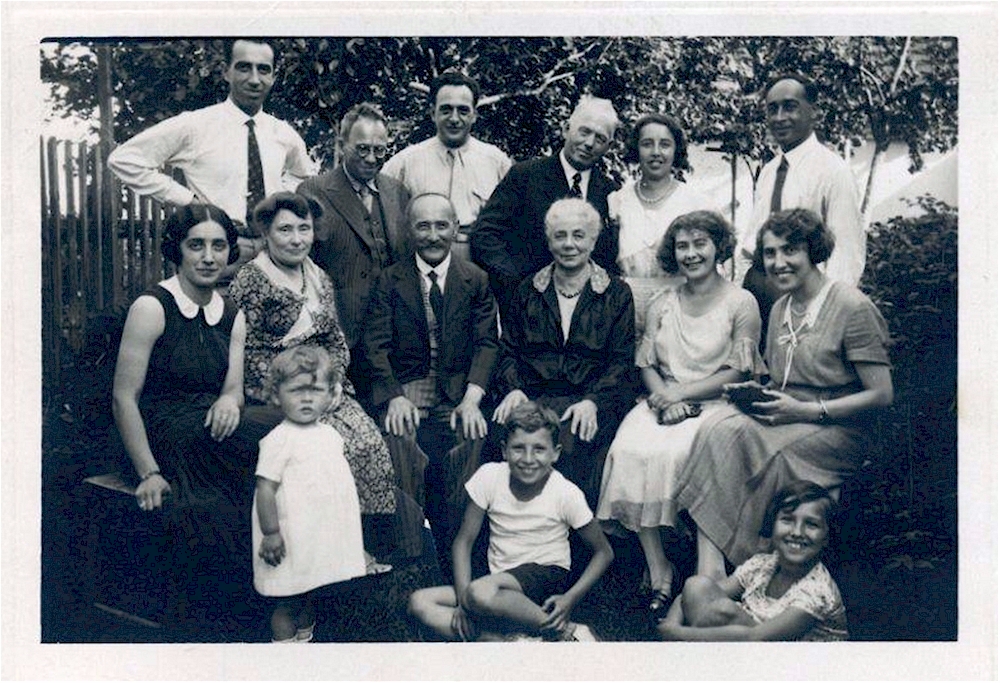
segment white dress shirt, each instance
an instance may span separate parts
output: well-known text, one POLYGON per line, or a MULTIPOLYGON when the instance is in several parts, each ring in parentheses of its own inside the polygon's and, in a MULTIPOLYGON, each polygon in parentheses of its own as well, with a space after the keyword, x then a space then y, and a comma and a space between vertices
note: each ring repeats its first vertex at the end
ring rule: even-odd
POLYGON ((588 168, 587 170, 581 171, 573 167, 566 158, 564 149, 560 151, 558 156, 565 174, 568 188, 572 189, 573 185, 573 177, 576 173, 581 175, 581 181, 580 185, 582 198, 586 200, 590 177, 592 169, 588 168))
MULTIPOLYGON (((856 286, 863 272, 866 258, 866 236, 859 208, 860 204, 854 177, 847 162, 838 155, 820 143, 814 133, 792 150, 773 158, 762 170, 755 190, 752 220, 741 236, 739 253, 743 250, 753 254, 759 229, 770 215, 771 199, 778 167, 783 157, 788 160, 788 170, 782 193, 781 209, 804 208, 817 212, 836 239, 836 245, 825 267, 826 274, 832 279, 856 286)), ((736 279, 740 282, 751 263, 741 254, 737 258, 736 279)))
POLYGON ((497 147, 471 137, 459 148, 448 148, 437 136, 407 147, 390 158, 382 168, 382 172, 400 181, 414 197, 427 193, 441 194, 451 198, 460 226, 468 226, 475 222, 479 212, 512 165, 511 159, 497 147), (453 157, 449 157, 449 151, 453 152, 453 157))
MULTIPOLYGON (((247 175, 248 117, 230 98, 221 103, 181 114, 163 121, 140 133, 114 150, 108 158, 109 166, 125 185, 141 195, 150 195, 161 201, 175 205, 188 205, 197 196, 223 209, 235 221, 244 222, 247 211, 247 175), (167 164, 184 171, 187 188, 161 170, 167 164)), ((306 149, 304 141, 289 124, 260 110, 253 118, 263 171, 266 195, 283 190, 293 191, 303 179, 316 174, 316 168, 306 149)))

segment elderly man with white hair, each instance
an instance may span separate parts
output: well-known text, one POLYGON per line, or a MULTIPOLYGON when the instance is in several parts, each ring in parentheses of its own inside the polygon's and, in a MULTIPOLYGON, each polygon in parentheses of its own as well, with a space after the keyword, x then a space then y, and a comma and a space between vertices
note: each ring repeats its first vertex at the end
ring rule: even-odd
POLYGON ((603 227, 598 211, 581 198, 565 198, 554 202, 546 214, 544 231, 550 262, 522 282, 514 294, 502 330, 501 357, 493 380, 502 398, 493 415, 494 422, 505 423, 513 407, 530 399, 555 410, 563 423, 559 440, 561 452, 556 468, 584 491, 592 508, 596 504, 597 492, 604 457, 619 424, 635 400, 635 373, 634 308, 630 288, 620 279, 612 276, 591 258, 603 227))
MULTIPOLYGON (((607 225, 608 210, 607 195, 618 187, 595 166, 610 147, 620 122, 610 100, 583 97, 564 127, 564 145, 558 154, 515 164, 500 183, 479 214, 471 236, 471 254, 473 261, 488 272, 500 309, 502 320, 506 320, 510 303, 521 281, 536 272, 551 260, 544 235, 544 216, 554 201, 566 197, 582 197, 595 208, 603 225, 607 225)), ((617 235, 611 230, 603 230, 593 252, 594 261, 606 270, 616 273, 617 235)))

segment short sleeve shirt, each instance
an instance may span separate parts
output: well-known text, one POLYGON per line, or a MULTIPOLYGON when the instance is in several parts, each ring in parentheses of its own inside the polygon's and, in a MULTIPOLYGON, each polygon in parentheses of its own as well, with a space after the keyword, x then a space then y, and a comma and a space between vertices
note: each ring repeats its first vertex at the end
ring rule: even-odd
POLYGON ((582 491, 557 471, 553 470, 541 492, 531 500, 519 501, 510 490, 510 470, 507 462, 483 464, 465 486, 471 500, 486 512, 490 523, 490 539, 488 558, 491 573, 499 573, 527 563, 555 566, 570 570, 569 530, 582 528, 594 518, 582 491))

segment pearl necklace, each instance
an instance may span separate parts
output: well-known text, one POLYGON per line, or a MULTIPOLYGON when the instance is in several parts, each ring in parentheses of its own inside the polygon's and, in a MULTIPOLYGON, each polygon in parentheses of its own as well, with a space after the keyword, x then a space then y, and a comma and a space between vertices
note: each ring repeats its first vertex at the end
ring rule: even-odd
POLYGON ((644 194, 642 188, 643 180, 636 184, 636 193, 641 203, 648 205, 654 205, 661 202, 673 192, 676 184, 672 178, 665 189, 659 196, 649 197, 644 194))
POLYGON ((567 299, 571 299, 580 295, 584 289, 591 276, 591 270, 588 263, 587 274, 583 281, 583 282, 575 292, 567 292, 562 289, 556 281, 555 274, 552 277, 554 286, 558 294, 567 299))

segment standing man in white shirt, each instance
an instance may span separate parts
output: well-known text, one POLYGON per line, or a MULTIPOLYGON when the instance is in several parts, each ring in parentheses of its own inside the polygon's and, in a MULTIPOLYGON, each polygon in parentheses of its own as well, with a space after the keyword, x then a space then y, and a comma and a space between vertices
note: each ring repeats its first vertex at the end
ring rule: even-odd
POLYGON ((255 204, 269 194, 283 190, 293 191, 302 180, 317 173, 301 136, 287 123, 263 112, 262 106, 274 83, 274 54, 271 45, 255 39, 236 39, 226 43, 227 66, 224 77, 229 85, 229 95, 224 102, 169 118, 149 128, 118 147, 109 156, 108 165, 124 184, 141 195, 150 195, 161 201, 178 206, 199 202, 211 203, 223 209, 237 225, 240 239, 240 264, 252 258, 260 248, 261 241, 248 220, 255 204), (184 170, 186 187, 162 171, 165 164, 184 170))
POLYGON ((431 106, 430 115, 436 127, 436 136, 405 148, 387 161, 382 172, 402 182, 412 196, 432 193, 447 196, 454 207, 460 225, 452 251, 468 260, 469 232, 481 209, 513 163, 500 148, 471 137, 472 126, 476 122, 480 88, 476 81, 463 73, 452 71, 442 74, 432 82, 429 95, 431 106))
POLYGON ((782 151, 762 169, 755 191, 752 221, 741 237, 736 277, 746 274, 742 284, 759 300, 766 338, 767 320, 777 294, 767 286, 764 274, 750 267, 759 229, 772 212, 795 208, 809 209, 819 215, 835 237, 836 244, 824 270, 829 278, 856 286, 863 272, 866 258, 866 239, 855 180, 847 161, 818 141, 814 130, 824 113, 817 105, 818 89, 814 83, 799 75, 780 75, 770 81, 765 92, 766 119, 768 128, 782 151))

